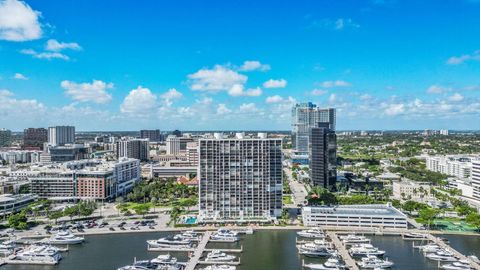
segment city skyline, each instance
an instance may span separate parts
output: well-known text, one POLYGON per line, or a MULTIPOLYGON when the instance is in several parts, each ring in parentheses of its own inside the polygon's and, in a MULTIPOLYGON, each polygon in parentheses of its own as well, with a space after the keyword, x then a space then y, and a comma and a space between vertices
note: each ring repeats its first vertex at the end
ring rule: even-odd
POLYGON ((0 1, 0 120, 3 128, 19 131, 29 127, 46 127, 58 125, 72 125, 82 131, 109 131, 151 129, 172 130, 290 130, 292 105, 310 101, 322 108, 337 108, 337 130, 480 129, 480 60, 479 29, 472 26, 480 24, 480 2, 471 0, 455 1, 344 1, 306 1, 301 5, 291 2, 276 3, 268 2, 245 4, 216 1, 201 3, 184 1, 172 3, 146 1, 141 4, 106 1, 94 4, 72 1, 0 1))

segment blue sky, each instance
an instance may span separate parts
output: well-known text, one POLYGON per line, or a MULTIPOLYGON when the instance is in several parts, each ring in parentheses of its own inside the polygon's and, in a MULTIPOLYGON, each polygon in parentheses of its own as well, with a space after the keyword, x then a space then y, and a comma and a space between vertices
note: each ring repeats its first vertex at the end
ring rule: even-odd
POLYGON ((296 102, 312 101, 322 107, 336 107, 338 129, 480 129, 480 1, 470 0, 414 1, 390 0, 340 1, 102 1, 33 1, 0 0, 0 126, 14 130, 60 124, 73 124, 80 130, 133 130, 145 128, 196 130, 225 129, 260 129, 273 130, 290 128, 290 108, 296 102))

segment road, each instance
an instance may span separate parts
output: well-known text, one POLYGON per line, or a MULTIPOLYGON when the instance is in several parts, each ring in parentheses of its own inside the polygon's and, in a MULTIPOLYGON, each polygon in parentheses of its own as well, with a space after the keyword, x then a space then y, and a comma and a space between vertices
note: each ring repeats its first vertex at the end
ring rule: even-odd
POLYGON ((287 175, 289 183, 292 193, 292 198, 294 202, 295 205, 302 204, 303 206, 306 197, 308 193, 304 185, 304 184, 294 180, 292 176, 292 172, 290 168, 285 168, 285 171, 287 175))

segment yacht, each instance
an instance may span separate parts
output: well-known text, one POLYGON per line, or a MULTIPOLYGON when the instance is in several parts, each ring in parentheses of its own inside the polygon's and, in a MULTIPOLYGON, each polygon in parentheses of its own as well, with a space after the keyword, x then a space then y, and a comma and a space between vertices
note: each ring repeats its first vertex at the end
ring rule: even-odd
POLYGON ((177 258, 173 257, 169 254, 166 254, 162 255, 158 255, 157 258, 151 260, 150 262, 157 264, 168 265, 173 265, 177 264, 177 258))
POLYGON ((50 244, 61 245, 80 244, 84 242, 84 237, 76 236, 73 234, 67 231, 60 231, 55 235, 49 238, 44 242, 46 242, 50 244))
POLYGON ((5 241, 1 243, 0 244, 0 254, 3 255, 8 255, 14 252, 16 246, 14 241, 5 241))
POLYGON ((471 267, 471 266, 469 262, 464 260, 461 260, 461 261, 449 263, 450 264, 445 264, 440 266, 441 269, 452 270, 472 270, 475 268, 471 267))
POLYGON ((439 250, 433 253, 430 253, 426 255, 425 256, 429 259, 437 261, 446 262, 456 262, 457 260, 454 255, 454 254, 445 250, 439 250))
POLYGON ((62 258, 58 249, 58 248, 52 246, 46 245, 32 245, 28 247, 12 255, 11 254, 11 259, 15 260, 24 261, 28 261, 30 265, 36 262, 40 264, 57 264, 62 258))
POLYGON ((428 235, 427 234, 415 233, 411 232, 413 233, 408 233, 402 234, 402 238, 405 240, 426 240, 428 239, 428 235))
POLYGON ((175 235, 173 236, 169 236, 155 240, 147 240, 147 242, 150 247, 159 248, 188 248, 192 247, 192 241, 188 239, 184 239, 181 235, 175 235))
POLYGON ((206 258, 205 261, 209 262, 228 261, 232 261, 236 259, 236 256, 233 255, 229 255, 219 250, 214 250, 209 253, 208 253, 206 258))
POLYGON ((189 230, 184 232, 180 235, 185 239, 186 239, 194 241, 199 241, 201 236, 201 234, 192 230, 189 230))
POLYGON ((441 249, 437 244, 426 244, 428 245, 413 246, 413 247, 422 251, 426 253, 436 252, 437 251, 441 249))
POLYGON ((353 257, 372 256, 383 256, 385 253, 385 251, 379 249, 370 244, 355 244, 357 245, 353 245, 349 250, 349 252, 353 257))
POLYGON ((306 243, 298 246, 299 254, 311 257, 322 257, 331 256, 334 251, 334 250, 329 247, 330 246, 316 244, 314 243, 306 243))
POLYGON ((321 264, 309 264, 303 265, 305 269, 306 268, 312 270, 340 270, 347 269, 347 266, 343 264, 336 258, 329 258, 325 263, 321 264))
POLYGON ((324 233, 321 229, 317 228, 311 228, 313 229, 304 230, 297 232, 297 235, 301 237, 308 238, 325 238, 325 234, 324 233))
POLYGON ((370 243, 370 239, 364 236, 358 236, 354 234, 349 234, 347 235, 339 236, 339 239, 345 244, 357 244, 366 243, 370 243))
POLYGON ((125 266, 117 269, 120 270, 183 270, 184 266, 179 264, 165 265, 155 263, 151 261, 145 260, 141 260, 143 261, 136 261, 131 265, 125 266))
POLYGON ((356 263, 362 268, 365 269, 382 269, 391 268, 394 264, 393 262, 386 260, 381 259, 375 256, 368 256, 364 258, 359 262, 356 263))
POLYGON ((211 265, 209 266, 208 266, 202 269, 203 270, 236 270, 236 266, 230 265, 211 265))
POLYGON ((211 240, 215 241, 228 242, 235 242, 239 241, 238 233, 237 232, 226 229, 219 229, 218 231, 211 235, 211 240))
POLYGON ((117 269, 119 270, 144 270, 157 269, 157 265, 154 264, 147 260, 143 260, 141 261, 135 261, 132 265, 124 266, 117 269))

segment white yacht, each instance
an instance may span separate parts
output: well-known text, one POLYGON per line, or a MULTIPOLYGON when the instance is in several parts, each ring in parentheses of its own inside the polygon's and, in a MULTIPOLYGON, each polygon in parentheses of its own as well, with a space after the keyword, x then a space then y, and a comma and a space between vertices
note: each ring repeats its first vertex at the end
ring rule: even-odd
POLYGON ((425 244, 427 245, 415 246, 413 247, 416 248, 424 252, 425 253, 430 253, 439 251, 441 249, 439 245, 435 244, 425 244))
POLYGON ((472 270, 475 268, 471 267, 471 266, 469 262, 464 260, 460 260, 460 261, 442 265, 440 267, 441 269, 452 270, 472 270))
POLYGON ((349 235, 345 235, 339 236, 339 239, 345 244, 349 245, 353 244, 370 243, 370 239, 364 236, 361 236, 353 234, 347 234, 349 235))
POLYGON ((189 230, 184 232, 180 235, 185 239, 186 239, 194 241, 199 241, 201 236, 201 234, 192 230, 189 230))
POLYGON ((209 262, 228 261, 232 261, 236 259, 236 256, 227 254, 219 250, 214 250, 207 254, 205 261, 209 262))
POLYGON ((80 244, 84 242, 84 237, 76 236, 70 232, 68 231, 60 231, 55 235, 45 240, 45 242, 49 243, 50 244, 61 245, 80 244))
POLYGON ((324 233, 321 229, 317 228, 311 228, 313 229, 304 230, 297 232, 297 235, 301 237, 308 238, 325 238, 325 234, 324 233))
POLYGON ((303 265, 305 269, 306 268, 312 270, 340 270, 347 269, 347 266, 343 264, 336 258, 329 258, 325 263, 321 264, 309 264, 303 265))
POLYGON ((307 243, 300 245, 297 247, 299 251, 299 254, 302 255, 312 257, 322 257, 331 256, 335 251, 336 250, 330 248, 330 246, 325 245, 321 245, 313 243, 307 243))
POLYGON ((169 254, 163 254, 165 255, 160 255, 150 261, 153 263, 160 264, 176 264, 177 262, 177 258, 173 257, 169 254))
POLYGON ((371 256, 383 256, 386 252, 377 248, 370 244, 355 244, 349 249, 349 253, 354 257, 371 256))
POLYGON ((437 261, 446 262, 456 262, 457 260, 454 255, 454 254, 448 251, 444 250, 439 250, 435 252, 424 255, 429 259, 437 261))
POLYGON ((230 265, 211 265, 209 266, 208 266, 202 269, 203 270, 236 270, 236 266, 230 265))
POLYGON ((368 256, 366 257, 361 259, 361 261, 356 263, 362 268, 365 269, 382 269, 391 268, 394 264, 393 262, 386 260, 381 259, 375 256, 368 256))
POLYGON ((0 244, 0 254, 3 255, 8 255, 14 252, 16 246, 14 241, 5 241, 0 244))
POLYGON ((42 264, 57 264, 62 257, 59 252, 58 248, 52 246, 46 245, 32 245, 10 256, 10 259, 15 260, 23 261, 27 261, 31 264, 35 264, 35 262, 42 264))
POLYGON ((402 234, 402 238, 405 240, 426 240, 428 239, 428 235, 426 234, 416 233, 412 232, 410 233, 406 233, 402 234))
POLYGON ((218 231, 211 235, 211 240, 215 241, 228 242, 235 242, 239 241, 239 239, 238 232, 233 231, 226 229, 219 229, 218 231))
POLYGON ((143 260, 141 261, 136 261, 131 265, 124 266, 117 269, 118 270, 144 270, 157 269, 157 265, 154 264, 147 260, 143 260))
POLYGON ((176 235, 174 236, 169 236, 155 240, 147 240, 147 242, 150 247, 159 248, 180 248, 178 249, 184 248, 188 248, 192 247, 192 240, 183 238, 181 235, 176 235))

